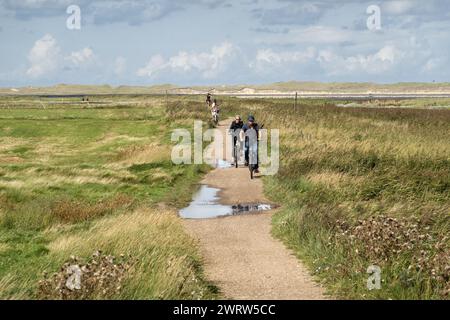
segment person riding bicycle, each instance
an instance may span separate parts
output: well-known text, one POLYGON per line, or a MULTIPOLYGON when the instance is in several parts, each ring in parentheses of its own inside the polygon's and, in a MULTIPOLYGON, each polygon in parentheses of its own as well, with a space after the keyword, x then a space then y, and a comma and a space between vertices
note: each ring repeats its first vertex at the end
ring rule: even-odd
POLYGON ((214 99, 212 104, 211 105, 211 110, 216 110, 218 113, 220 109, 219 110, 219 106, 217 100, 218 99, 214 99))
POLYGON ((212 104, 211 107, 211 112, 213 115, 215 111, 218 115, 220 111, 220 109, 216 99, 214 99, 212 104))
POLYGON ((258 147, 259 131, 260 130, 259 126, 256 122, 254 116, 250 115, 248 118, 248 122, 242 128, 241 135, 245 136, 245 166, 248 166, 250 161, 250 149, 256 153, 256 163, 252 163, 255 167, 255 173, 259 173, 259 158, 257 152, 258 147), (252 132, 253 129, 255 132, 252 132), (253 137, 251 134, 253 133, 253 137))
POLYGON ((214 101, 211 106, 211 109, 210 109, 213 122, 217 124, 218 124, 219 121, 219 117, 220 109, 216 99, 214 99, 214 101))
POLYGON ((243 128, 244 124, 240 116, 238 115, 236 115, 235 120, 231 123, 229 131, 230 130, 234 131, 239 130, 243 128))
MULTIPOLYGON (((233 149, 236 144, 239 138, 240 133, 244 124, 240 116, 236 114, 235 119, 231 124, 229 130, 229 131, 233 138, 233 149)), ((234 149, 233 151, 233 159, 234 157, 234 149)))

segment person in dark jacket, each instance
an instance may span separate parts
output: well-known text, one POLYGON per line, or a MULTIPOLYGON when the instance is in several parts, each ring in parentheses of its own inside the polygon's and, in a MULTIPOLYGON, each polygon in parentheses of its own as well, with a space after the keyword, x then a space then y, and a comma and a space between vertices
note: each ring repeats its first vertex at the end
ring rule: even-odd
POLYGON ((233 143, 233 150, 232 148, 233 157, 234 159, 234 147, 239 139, 240 139, 240 131, 241 131, 244 124, 240 116, 238 115, 236 115, 235 119, 231 124, 229 129, 229 133, 232 135, 233 143))
MULTIPOLYGON (((247 134, 247 130, 254 129, 256 132, 256 136, 253 143, 256 143, 256 150, 257 148, 257 144, 259 137, 259 130, 260 130, 259 126, 256 122, 254 116, 250 115, 248 118, 248 122, 242 128, 243 135, 245 136, 245 165, 248 166, 249 164, 249 157, 250 143, 249 134, 247 134)), ((255 165, 256 169, 255 168, 255 173, 259 173, 259 158, 257 155, 257 160, 255 165)))
POLYGON ((208 93, 206 99, 206 103, 209 109, 211 106, 212 102, 212 98, 210 93, 208 93))
POLYGON ((236 115, 235 119, 231 124, 229 129, 234 131, 242 129, 242 128, 244 124, 239 115, 236 115))

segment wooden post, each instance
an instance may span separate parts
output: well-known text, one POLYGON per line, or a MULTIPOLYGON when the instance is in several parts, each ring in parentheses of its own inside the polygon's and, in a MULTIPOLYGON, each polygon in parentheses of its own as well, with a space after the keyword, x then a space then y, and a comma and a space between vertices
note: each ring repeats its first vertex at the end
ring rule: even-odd
POLYGON ((294 110, 297 111, 297 106, 298 94, 296 91, 295 96, 295 105, 294 110))

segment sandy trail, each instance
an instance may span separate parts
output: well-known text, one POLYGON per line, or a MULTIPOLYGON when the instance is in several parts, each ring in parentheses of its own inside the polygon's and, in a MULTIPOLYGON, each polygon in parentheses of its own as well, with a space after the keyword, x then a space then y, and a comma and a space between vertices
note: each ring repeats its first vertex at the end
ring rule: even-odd
MULTIPOLYGON (((311 277, 295 256, 279 241, 271 237, 271 219, 273 212, 226 217, 222 218, 197 220, 183 220, 185 227, 194 238, 198 239, 204 262, 205 271, 207 278, 218 286, 225 298, 230 299, 284 299, 288 300, 301 299, 325 299, 322 288, 313 281, 311 277)), ((248 168, 215 169, 206 176, 202 183, 220 189, 221 204, 230 205, 242 203, 271 203, 264 197, 261 179, 250 180, 248 168), (240 189, 235 188, 240 185, 240 189)), ((225 133, 230 121, 221 122, 219 129, 225 133)), ((230 160, 228 155, 226 160, 230 160)))

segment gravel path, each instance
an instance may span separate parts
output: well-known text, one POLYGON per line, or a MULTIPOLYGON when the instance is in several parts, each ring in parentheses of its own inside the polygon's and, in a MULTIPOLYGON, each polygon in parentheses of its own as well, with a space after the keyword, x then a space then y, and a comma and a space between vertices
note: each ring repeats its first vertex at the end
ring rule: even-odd
MULTIPOLYGON (((298 259, 279 241, 273 238, 271 234, 271 219, 273 212, 234 216, 213 219, 191 220, 182 220, 189 233, 198 240, 204 262, 204 267, 207 278, 218 286, 224 298, 249 300, 254 299, 284 299, 288 300, 305 299, 326 299, 324 291, 311 277, 298 259)), ((230 205, 242 203, 271 203, 264 197, 261 179, 250 180, 248 168, 244 168, 216 169, 207 175, 202 183, 221 189, 219 194, 221 204, 230 205)), ((230 121, 222 122, 218 128, 225 132, 230 121)))

